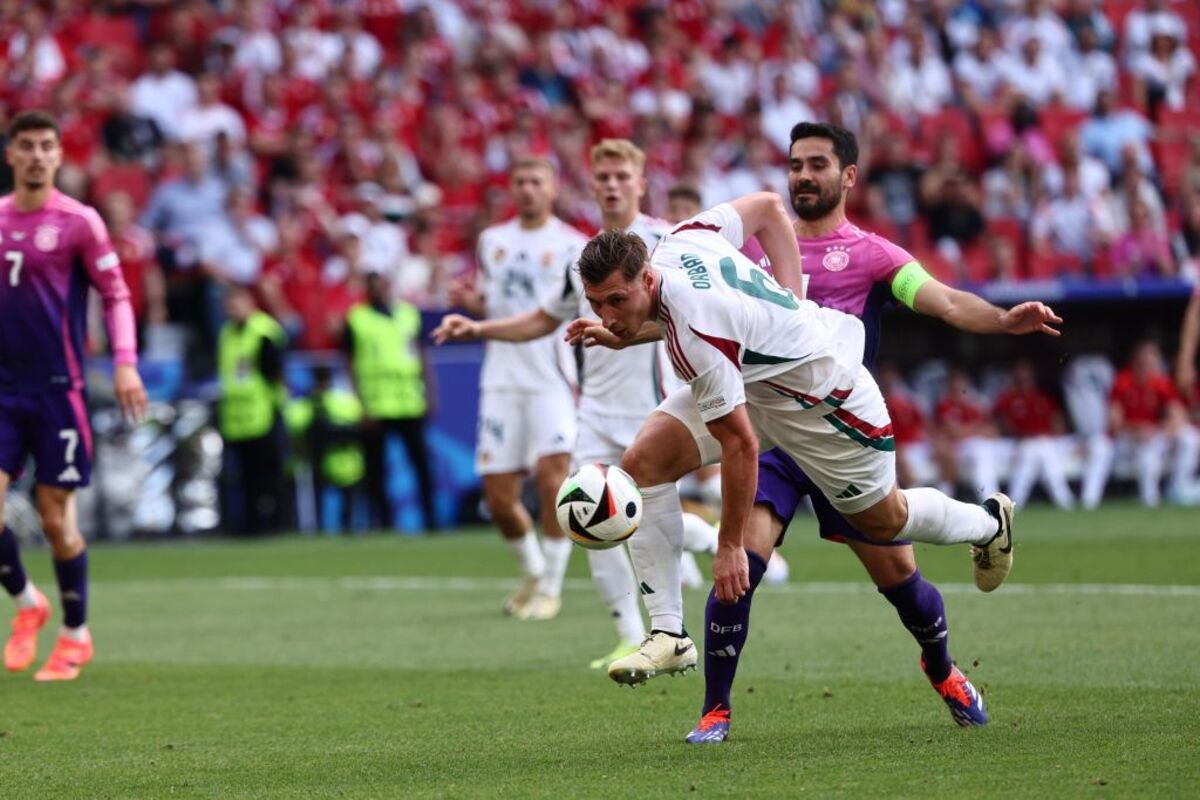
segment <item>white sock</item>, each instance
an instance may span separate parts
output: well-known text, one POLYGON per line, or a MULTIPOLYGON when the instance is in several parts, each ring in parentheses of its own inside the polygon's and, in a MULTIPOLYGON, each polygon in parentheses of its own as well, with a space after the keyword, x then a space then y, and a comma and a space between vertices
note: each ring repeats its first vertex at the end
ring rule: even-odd
POLYGON ((638 600, 637 583, 627 555, 623 546, 606 550, 588 550, 587 555, 593 581, 601 597, 610 611, 620 639, 628 643, 640 643, 645 636, 644 622, 638 600))
POLYGON ((546 565, 542 550, 535 533, 529 530, 523 537, 516 539, 504 539, 517 559, 523 576, 529 578, 540 579, 545 571, 546 565))
POLYGON ((19 609, 31 608, 36 606, 38 594, 32 580, 27 579, 26 584, 23 590, 14 597, 19 609))
POLYGON ((908 506, 908 518, 898 537, 928 543, 945 545, 962 543, 985 544, 996 535, 998 527, 997 519, 981 506, 955 501, 933 488, 901 489, 906 498, 908 506))
POLYGON ((73 627, 61 626, 59 633, 59 637, 69 639, 76 642, 86 642, 91 640, 90 632, 85 624, 80 626, 72 628, 73 627))
POLYGON ((571 540, 565 537, 557 538, 543 537, 541 548, 544 555, 545 568, 539 582, 538 593, 554 597, 561 596, 564 579, 572 548, 571 540))
POLYGON ((718 529, 696 514, 685 512, 683 516, 683 546, 685 550, 694 553, 702 553, 715 554, 718 541, 718 529))
POLYGON ((683 551, 683 519, 677 488, 672 482, 643 489, 643 515, 640 528, 629 540, 628 545, 634 568, 643 593, 643 601, 649 614, 652 629, 678 634, 683 632, 683 609, 680 568, 680 556, 683 551))

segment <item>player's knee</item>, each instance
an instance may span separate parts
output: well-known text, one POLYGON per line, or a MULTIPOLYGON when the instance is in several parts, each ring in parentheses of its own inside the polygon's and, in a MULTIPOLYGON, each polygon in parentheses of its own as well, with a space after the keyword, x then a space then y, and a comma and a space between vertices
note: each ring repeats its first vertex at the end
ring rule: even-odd
POLYGON ((633 447, 626 451, 621 462, 621 468, 630 475, 638 486, 644 488, 661 484, 673 482, 668 465, 664 463, 662 455, 648 448, 633 447))

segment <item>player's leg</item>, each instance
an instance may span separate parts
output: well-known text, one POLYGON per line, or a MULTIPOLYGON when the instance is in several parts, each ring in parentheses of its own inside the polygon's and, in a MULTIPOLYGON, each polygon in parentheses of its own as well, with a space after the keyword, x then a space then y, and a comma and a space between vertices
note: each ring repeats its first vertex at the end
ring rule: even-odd
POLYGON ((1074 507, 1075 499, 1067 481, 1066 474, 1063 467, 1064 457, 1062 450, 1062 442, 1057 438, 1048 436, 1037 439, 1041 479, 1054 504, 1065 511, 1074 507))
POLYGON ((529 513, 521 502, 520 494, 524 476, 523 472, 499 472, 482 475, 483 499, 491 517, 504 541, 516 558, 522 578, 517 588, 504 602, 504 612, 514 616, 529 603, 545 571, 545 559, 529 513))
POLYGON ((1165 464, 1169 443, 1165 432, 1156 431, 1136 441, 1135 452, 1135 462, 1140 499, 1144 505, 1154 507, 1160 503, 1160 483, 1165 464))
POLYGON ((1175 503, 1190 502, 1197 469, 1197 463, 1200 458, 1200 431, 1186 423, 1179 426, 1172 434, 1174 449, 1171 473, 1168 485, 1168 499, 1175 503))
MULTIPOLYGON (((5 498, 11 482, 10 472, 0 468, 0 583, 17 604, 17 613, 11 624, 11 634, 6 643, 4 656, 6 669, 13 671, 24 671, 36 657, 37 634, 50 618, 50 604, 25 573, 20 556, 16 534, 6 525, 5 510, 5 498)), ((0 458, 13 451, 3 447, 3 421, 0 419, 0 458)))
POLYGON ((743 539, 748 561, 750 585, 748 591, 734 604, 724 604, 717 601, 715 591, 710 591, 705 610, 705 694, 699 723, 687 737, 689 743, 714 743, 722 741, 728 736, 732 709, 731 699, 732 687, 748 635, 752 598, 764 576, 772 554, 810 486, 807 478, 793 460, 779 451, 772 450, 759 457, 759 476, 755 500, 743 539))
POLYGON ((922 651, 921 666, 931 684, 948 707, 955 722, 963 726, 988 724, 983 698, 962 672, 955 667, 948 650, 949 631, 943 598, 936 586, 924 578, 917 567, 913 548, 909 543, 889 546, 848 539, 846 543, 859 559, 882 595, 896 610, 901 621, 917 642, 922 651))
POLYGON ((1095 509, 1102 499, 1113 461, 1115 449, 1112 439, 1103 432, 1087 435, 1084 444, 1084 471, 1081 492, 1081 502, 1085 509, 1095 509))
POLYGON ((1008 494, 1016 507, 1023 507, 1027 501, 1040 472, 1041 462, 1038 440, 1033 438, 1017 440, 1015 448, 1014 457, 1009 477, 1009 489, 1008 494))
POLYGON ((410 419, 396 420, 395 427, 405 446, 406 452, 416 474, 420 501, 426 530, 435 530, 438 526, 435 507, 435 496, 436 488, 433 480, 428 446, 425 437, 426 422, 424 417, 410 419))
POLYGON ((38 483, 35 494, 44 534, 50 545, 63 611, 63 622, 54 650, 43 667, 34 677, 40 681, 70 680, 75 678, 84 664, 91 660, 93 650, 91 636, 87 626, 88 584, 88 555, 85 540, 78 525, 75 489, 38 483))
MULTIPOLYGON (((593 582, 613 621, 618 637, 616 645, 606 654, 591 661, 588 666, 593 669, 604 669, 612 662, 635 652, 645 637, 646 631, 638 598, 637 583, 626 547, 622 546, 603 550, 585 550, 593 582)), ((606 419, 581 415, 578 420, 578 431, 574 452, 574 464, 576 468, 585 464, 619 464, 625 450, 636 437, 640 421, 635 419, 617 418, 606 419)))
POLYGON ((608 675, 619 682, 636 685, 658 674, 672 674, 694 668, 697 659, 694 645, 684 631, 680 565, 680 556, 683 550, 683 519, 676 481, 702 464, 720 460, 719 444, 708 434, 687 386, 674 392, 649 416, 622 460, 622 468, 634 478, 643 495, 643 517, 638 531, 629 541, 628 546, 647 611, 651 621, 651 634, 636 654, 612 662, 608 675))
POLYGON ((362 439, 365 465, 365 486, 367 501, 369 528, 385 528, 391 525, 391 512, 387 494, 386 447, 386 433, 381 423, 375 422, 366 424, 362 439))

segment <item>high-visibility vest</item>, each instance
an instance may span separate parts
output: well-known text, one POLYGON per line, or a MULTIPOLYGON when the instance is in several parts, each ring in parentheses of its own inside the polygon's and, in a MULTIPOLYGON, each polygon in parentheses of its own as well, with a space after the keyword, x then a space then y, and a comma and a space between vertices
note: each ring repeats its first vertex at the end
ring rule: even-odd
MULTIPOLYGON (((319 403, 323 414, 331 424, 340 427, 355 427, 363 420, 363 410, 359 399, 352 393, 338 389, 331 389, 322 393, 296 400, 289 404, 286 416, 290 433, 297 439, 304 439, 316 417, 315 404, 319 403)), ((366 467, 362 444, 356 437, 336 440, 326 448, 319 468, 323 477, 332 484, 339 487, 349 487, 361 481, 365 475, 366 467)))
POLYGON ((421 328, 420 314, 414 306, 406 303, 397 303, 390 314, 383 313, 366 303, 352 307, 347 322, 353 338, 352 372, 367 415, 374 419, 409 419, 423 416, 427 409, 427 400, 417 342, 421 328))
POLYGON ((263 437, 269 433, 287 393, 282 385, 269 381, 259 370, 259 359, 264 339, 269 339, 281 351, 286 347, 286 331, 272 318, 263 312, 254 312, 242 326, 227 321, 221 330, 218 345, 218 374, 221 390, 219 409, 219 426, 223 437, 231 442, 263 437))

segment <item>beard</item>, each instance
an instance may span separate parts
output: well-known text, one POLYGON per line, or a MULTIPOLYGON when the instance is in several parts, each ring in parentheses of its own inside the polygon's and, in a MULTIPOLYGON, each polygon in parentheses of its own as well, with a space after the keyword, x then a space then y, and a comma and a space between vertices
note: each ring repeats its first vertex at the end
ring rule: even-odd
POLYGON ((843 196, 840 187, 833 188, 819 187, 817 194, 802 194, 795 190, 791 191, 790 198, 793 209, 799 218, 808 222, 814 221, 822 218, 838 207, 843 196))

